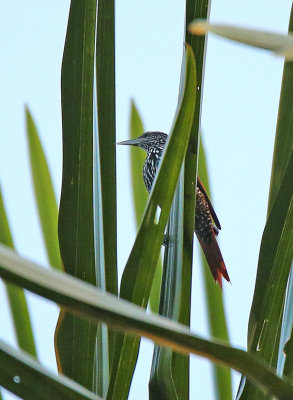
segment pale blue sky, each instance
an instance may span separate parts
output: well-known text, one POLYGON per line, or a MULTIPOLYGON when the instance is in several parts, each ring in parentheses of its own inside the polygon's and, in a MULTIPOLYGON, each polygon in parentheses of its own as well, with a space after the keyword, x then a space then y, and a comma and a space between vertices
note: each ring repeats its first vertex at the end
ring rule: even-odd
MULTIPOLYGON (((222 226, 220 237, 221 247, 233 285, 224 285, 224 295, 232 344, 245 349, 247 324, 254 286, 259 246, 264 225, 283 61, 267 52, 250 48, 210 36, 208 43, 202 121, 202 128, 207 150, 214 204, 222 226)), ((60 68, 70 0, 28 0, 2 3, 0 17, 0 46, 1 50, 0 73, 1 101, 0 114, 1 125, 0 142, 0 180, 17 249, 23 255, 43 264, 47 263, 34 204, 28 159, 24 119, 24 103, 28 104, 36 121, 51 169, 57 195, 59 196, 62 164, 61 150, 60 68)), ((117 114, 117 141, 127 139, 130 98, 134 98, 143 118, 146 130, 161 130, 168 133, 172 123, 177 101, 183 41, 184 0, 119 0, 116 7, 117 26, 116 30, 117 114)), ((214 21, 283 32, 287 31, 291 0, 213 0, 210 19, 214 21)), ((135 238, 135 227, 132 214, 128 212, 131 201, 127 148, 119 148, 117 152, 118 207, 118 248, 120 275, 135 238)), ((45 366, 54 369, 53 334, 57 316, 57 307, 30 295, 29 299, 40 359, 45 366)), ((215 398, 209 383, 210 363, 192 356, 192 373, 191 397, 209 400, 215 398)), ((201 277, 195 262, 192 325, 193 332, 206 336, 207 332, 204 305, 202 300, 201 277)), ((148 366, 151 360, 151 345, 148 341, 143 347, 136 377, 132 386, 131 399, 147 399, 148 366)), ((12 345, 15 341, 7 305, 3 285, 0 281, 0 337, 12 345)), ((235 373, 235 391, 239 377, 235 373)))

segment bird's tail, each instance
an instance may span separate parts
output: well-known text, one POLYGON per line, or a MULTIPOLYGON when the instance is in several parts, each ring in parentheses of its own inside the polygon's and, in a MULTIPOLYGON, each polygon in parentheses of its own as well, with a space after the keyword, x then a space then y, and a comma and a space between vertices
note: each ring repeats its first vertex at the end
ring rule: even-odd
POLYGON ((222 275, 229 283, 230 280, 223 258, 219 247, 214 232, 209 241, 203 240, 197 233, 197 237, 202 249, 210 269, 212 274, 215 281, 219 283, 222 290, 222 275))

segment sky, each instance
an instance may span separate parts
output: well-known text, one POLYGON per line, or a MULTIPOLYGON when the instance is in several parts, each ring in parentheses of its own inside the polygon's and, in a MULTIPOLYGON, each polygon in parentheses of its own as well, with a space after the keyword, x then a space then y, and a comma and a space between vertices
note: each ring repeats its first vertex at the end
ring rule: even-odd
MULTIPOLYGON (((272 157, 283 65, 283 59, 264 51, 237 44, 211 35, 208 40, 201 124, 208 160, 214 206, 222 226, 219 240, 232 284, 224 284, 223 293, 227 313, 229 332, 232 345, 245 349, 247 326, 254 287, 260 241, 265 223, 272 157)), ((48 266, 34 201, 25 132, 24 105, 28 105, 36 121, 51 171, 57 199, 60 195, 62 161, 60 87, 60 71, 70 0, 23 1, 2 2, 0 16, 0 91, 0 181, 16 248, 20 254, 43 265, 48 266)), ((116 58, 117 142, 128 138, 130 100, 134 99, 143 119, 146 130, 170 131, 177 103, 183 43, 184 15, 184 0, 125 0, 116 2, 116 58)), ((286 33, 291 5, 290 0, 213 0, 211 8, 211 21, 286 33)), ((131 191, 129 179, 129 148, 117 148, 118 234, 118 260, 120 277, 134 241, 136 230, 131 206, 131 191)), ((53 338, 58 311, 53 304, 28 293, 28 298, 37 344, 38 353, 42 364, 56 371, 53 338)), ((213 400, 214 394, 210 385, 211 373, 210 363, 197 357, 191 357, 191 399, 213 400)), ((195 263, 193 289, 192 316, 192 331, 207 338, 207 327, 202 289, 202 277, 195 263)), ((151 342, 144 340, 129 400, 148 398, 146 371, 151 361, 151 342)), ((0 339, 12 345, 16 344, 3 285, 0 281, 0 339)), ((233 377, 234 393, 237 389, 239 375, 235 373, 233 377)), ((16 398, 5 391, 4 400, 16 398)))

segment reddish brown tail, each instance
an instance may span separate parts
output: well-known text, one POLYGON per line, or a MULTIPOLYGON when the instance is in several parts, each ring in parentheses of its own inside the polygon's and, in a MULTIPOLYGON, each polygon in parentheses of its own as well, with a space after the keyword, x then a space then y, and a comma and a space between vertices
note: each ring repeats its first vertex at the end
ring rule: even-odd
POLYGON ((212 274, 215 281, 219 283, 222 290, 222 275, 229 283, 230 280, 223 258, 219 247, 214 233, 209 241, 202 240, 198 234, 197 235, 198 240, 201 246, 212 274))

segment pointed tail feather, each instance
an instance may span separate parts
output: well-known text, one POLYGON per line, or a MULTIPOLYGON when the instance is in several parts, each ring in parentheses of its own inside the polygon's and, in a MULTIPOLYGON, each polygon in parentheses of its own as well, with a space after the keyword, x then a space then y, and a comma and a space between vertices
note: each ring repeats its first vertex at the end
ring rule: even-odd
POLYGON ((214 232, 209 241, 202 240, 198 234, 197 235, 198 240, 200 244, 206 259, 212 274, 215 281, 219 283, 219 285, 222 289, 222 276, 230 283, 230 280, 223 258, 219 247, 214 232))

